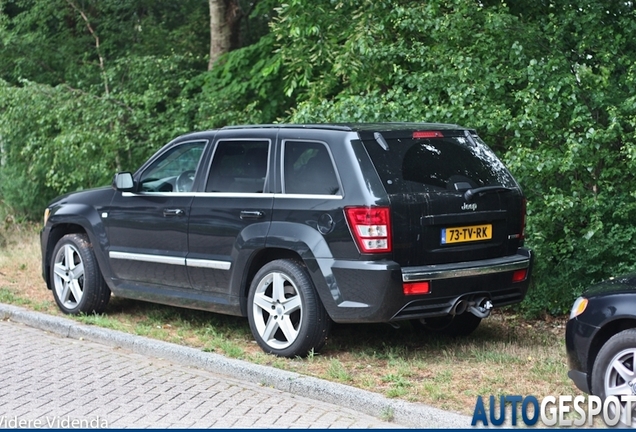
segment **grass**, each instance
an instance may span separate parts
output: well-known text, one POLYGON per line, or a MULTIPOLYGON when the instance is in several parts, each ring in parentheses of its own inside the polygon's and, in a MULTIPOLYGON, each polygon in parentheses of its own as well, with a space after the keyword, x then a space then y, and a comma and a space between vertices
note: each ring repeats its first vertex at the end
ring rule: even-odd
MULTIPOLYGON (((535 395, 540 399, 545 395, 580 394, 568 378, 564 344, 564 320, 528 321, 510 312, 497 312, 483 322, 476 332, 468 338, 451 339, 416 333, 405 323, 399 330, 384 324, 350 325, 335 324, 326 347, 319 353, 313 353, 305 359, 281 359, 263 353, 253 339, 246 319, 113 297, 105 315, 71 317, 79 322, 172 342, 227 356, 342 383, 383 394, 388 397, 423 403, 471 415, 478 395, 535 395)), ((0 230, 0 302, 13 304, 53 315, 61 315, 41 276, 39 241, 37 228, 25 225, 13 225, 0 230)), ((386 412, 386 419, 394 414, 386 412)))

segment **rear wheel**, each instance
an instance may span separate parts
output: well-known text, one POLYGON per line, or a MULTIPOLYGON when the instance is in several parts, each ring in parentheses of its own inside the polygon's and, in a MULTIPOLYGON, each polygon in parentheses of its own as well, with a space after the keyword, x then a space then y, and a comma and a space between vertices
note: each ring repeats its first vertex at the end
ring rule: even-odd
POLYGON ((416 331, 423 331, 451 336, 465 336, 469 335, 475 331, 481 322, 480 318, 469 312, 466 312, 459 315, 448 315, 440 317, 426 318, 415 320, 411 320, 411 324, 416 331))
POLYGON ((80 234, 68 234, 60 239, 55 247, 50 264, 50 272, 51 286, 55 300, 59 308, 66 314, 93 313, 100 313, 104 311, 109 301, 111 293, 101 274, 91 245, 86 235, 80 234))
POLYGON ((248 298, 248 318, 251 330, 257 342, 264 351, 282 357, 306 356, 310 351, 317 352, 325 345, 329 333, 331 322, 316 292, 312 282, 306 270, 300 263, 290 260, 276 260, 267 264, 256 273, 251 285, 248 298))

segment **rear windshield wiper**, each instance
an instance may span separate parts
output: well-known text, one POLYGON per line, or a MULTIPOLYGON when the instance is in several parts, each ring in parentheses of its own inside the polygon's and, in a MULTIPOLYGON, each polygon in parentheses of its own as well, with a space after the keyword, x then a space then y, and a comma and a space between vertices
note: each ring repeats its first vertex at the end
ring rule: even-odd
POLYGON ((501 186, 487 186, 483 187, 475 188, 467 190, 464 194, 464 198, 466 201, 470 201, 474 198, 472 197, 490 193, 507 192, 513 190, 507 187, 501 186))
POLYGON ((379 145, 386 151, 390 150, 389 149, 389 146, 382 134, 378 132, 375 132, 374 134, 374 138, 379 145))

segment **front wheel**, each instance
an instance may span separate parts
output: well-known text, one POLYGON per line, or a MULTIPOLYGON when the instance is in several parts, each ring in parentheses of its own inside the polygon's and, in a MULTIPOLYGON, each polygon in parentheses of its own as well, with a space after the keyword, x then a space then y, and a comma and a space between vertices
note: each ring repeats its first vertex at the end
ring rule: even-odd
POLYGON ((55 300, 59 308, 66 314, 95 313, 100 313, 104 311, 109 301, 111 293, 102 276, 91 245, 86 235, 80 234, 68 234, 61 238, 55 246, 50 264, 50 274, 51 286, 55 300))
POLYGON ((411 320, 412 327, 417 331, 423 331, 450 336, 467 336, 476 330, 482 319, 468 312, 458 315, 450 315, 439 317, 428 318, 416 320, 411 320))
MULTIPOLYGON (((636 395, 636 329, 628 329, 616 334, 605 343, 599 352, 593 366, 591 380, 591 389, 593 394, 599 396, 604 400, 611 395, 619 398, 623 395, 632 396, 636 395)), ((636 426, 636 404, 632 404, 632 424, 627 426, 636 426)), ((624 407, 621 411, 621 422, 625 425, 628 419, 624 407)), ((607 404, 611 412, 615 409, 614 404, 607 404)), ((615 417, 613 411, 611 417, 615 417)))
POLYGON ((248 318, 251 330, 259 346, 266 352, 282 357, 303 357, 312 352, 318 352, 325 344, 329 333, 331 322, 316 292, 312 282, 305 268, 298 262, 285 259, 269 262, 258 271, 251 284, 248 299, 248 318))

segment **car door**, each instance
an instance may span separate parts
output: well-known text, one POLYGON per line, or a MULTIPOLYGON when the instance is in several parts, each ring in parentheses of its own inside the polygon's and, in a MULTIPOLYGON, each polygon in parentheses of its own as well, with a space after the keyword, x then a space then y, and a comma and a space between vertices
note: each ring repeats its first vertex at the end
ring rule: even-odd
POLYGON ((109 240, 109 260, 115 276, 119 282, 182 288, 190 288, 185 260, 187 253, 187 227, 190 208, 194 195, 193 186, 196 172, 208 140, 199 139, 191 141, 176 142, 159 151, 135 176, 135 192, 116 191, 108 214, 102 215, 106 226, 109 240))
POLYGON ((275 127, 258 129, 232 129, 219 131, 215 137, 214 150, 205 185, 205 192, 196 194, 191 205, 188 240, 189 248, 187 263, 191 282, 194 289, 232 301, 233 292, 240 285, 247 259, 254 250, 263 247, 270 223, 273 198, 270 187, 272 152, 276 131, 275 127))

